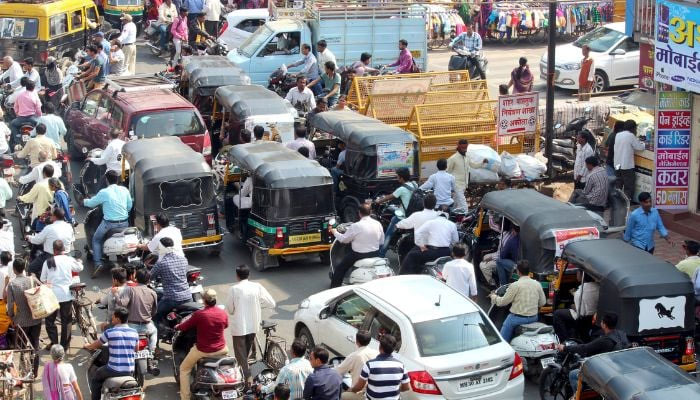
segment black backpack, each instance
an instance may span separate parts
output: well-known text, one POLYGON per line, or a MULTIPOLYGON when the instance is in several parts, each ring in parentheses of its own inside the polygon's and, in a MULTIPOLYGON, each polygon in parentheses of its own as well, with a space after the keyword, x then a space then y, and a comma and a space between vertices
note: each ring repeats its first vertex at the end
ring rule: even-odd
POLYGON ((423 210, 423 200, 426 193, 420 189, 417 183, 413 182, 415 185, 415 187, 411 187, 408 183, 404 183, 402 186, 406 188, 412 192, 408 205, 405 210, 406 217, 410 216, 414 212, 423 210))

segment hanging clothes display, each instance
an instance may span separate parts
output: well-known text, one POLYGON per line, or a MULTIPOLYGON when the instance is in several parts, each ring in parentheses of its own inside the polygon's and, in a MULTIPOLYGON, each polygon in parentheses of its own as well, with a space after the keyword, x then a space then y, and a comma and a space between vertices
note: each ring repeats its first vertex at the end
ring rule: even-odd
POLYGON ((461 16, 458 9, 446 9, 445 7, 434 5, 426 5, 427 10, 426 19, 426 23, 428 38, 428 48, 431 49, 447 46, 453 38, 466 30, 466 26, 461 16))

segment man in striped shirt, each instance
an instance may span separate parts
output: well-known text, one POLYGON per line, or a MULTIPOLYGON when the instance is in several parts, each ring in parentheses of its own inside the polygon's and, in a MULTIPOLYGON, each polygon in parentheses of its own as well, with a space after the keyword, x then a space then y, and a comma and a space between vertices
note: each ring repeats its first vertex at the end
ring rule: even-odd
POLYGON ((397 344, 396 340, 392 335, 386 334, 379 339, 379 355, 366 363, 362 370, 359 381, 349 390, 354 393, 361 391, 366 385, 366 398, 372 400, 378 399, 387 400, 399 400, 401 392, 409 391, 409 379, 402 363, 392 356, 397 344))
POLYGON ((89 383, 90 387, 92 400, 100 400, 102 387, 104 381, 111 377, 128 376, 133 373, 135 366, 135 353, 139 339, 137 331, 128 326, 128 311, 122 307, 116 307, 111 318, 113 327, 105 331, 97 340, 90 344, 84 346, 85 349, 93 351, 99 349, 106 344, 108 348, 103 351, 109 351, 109 357, 107 365, 98 368, 89 383))
POLYGON ((600 163, 597 157, 591 156, 585 159, 586 167, 588 171, 586 178, 585 187, 582 189, 575 189, 569 201, 575 204, 581 204, 586 208, 592 211, 600 213, 604 212, 605 206, 607 205, 608 189, 609 187, 608 182, 607 171, 599 165, 600 163))

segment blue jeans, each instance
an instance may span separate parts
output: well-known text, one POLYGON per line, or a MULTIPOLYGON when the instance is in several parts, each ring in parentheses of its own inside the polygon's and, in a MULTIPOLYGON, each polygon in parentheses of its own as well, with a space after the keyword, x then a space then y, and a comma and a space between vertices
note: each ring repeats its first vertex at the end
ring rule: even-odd
POLYGON ((391 239, 396 230, 396 226, 400 219, 396 216, 393 216, 385 234, 385 240, 383 244, 379 250, 379 257, 385 257, 387 251, 391 241, 391 239))
POLYGON ((515 262, 509 259, 500 259, 496 261, 497 272, 499 281, 498 283, 500 287, 501 286, 507 284, 510 280, 511 275, 514 268, 516 264, 515 262))
POLYGON ((35 116, 19 116, 11 121, 10 126, 11 131, 10 146, 10 151, 13 152, 15 145, 22 144, 20 130, 21 126, 25 124, 30 124, 33 126, 37 125, 38 118, 35 116))
POLYGON ((340 168, 336 167, 332 167, 330 171, 331 174, 333 179, 334 185, 334 189, 338 191, 339 180, 340 176, 344 173, 340 168))
POLYGON ((157 329, 152 321, 147 324, 143 325, 144 324, 135 324, 129 323, 128 325, 135 330, 140 334, 144 334, 148 336, 148 347, 152 354, 155 351, 158 338, 157 333, 157 329))
POLYGON ((510 343, 513 336, 515 330, 518 326, 523 325, 528 323, 537 322, 538 316, 536 315, 528 317, 518 316, 514 314, 509 313, 505 320, 503 324, 500 332, 502 336, 506 342, 510 343))
POLYGON ((323 89, 320 80, 319 82, 312 86, 310 88, 315 96, 318 96, 323 93, 323 89))
POLYGON ((578 386, 578 381, 580 369, 575 369, 570 371, 569 375, 569 379, 571 387, 572 387, 573 393, 576 393, 578 386))
POLYGON ((129 226, 127 221, 117 223, 108 221, 103 219, 93 235, 92 242, 93 259, 95 266, 102 265, 102 259, 103 251, 102 246, 105 236, 109 230, 116 228, 125 228, 129 226))
POLYGON ((153 318, 153 322, 158 326, 159 326, 162 319, 174 308, 181 304, 191 301, 191 299, 180 301, 171 300, 171 299, 162 298, 158 301, 157 305, 157 309, 155 314, 153 318))
POLYGON ((335 95, 337 96, 332 97, 328 97, 327 102, 327 104, 329 108, 333 106, 337 103, 339 96, 335 95))
POLYGON ((166 42, 167 36, 167 28, 168 24, 164 22, 164 24, 159 25, 157 29, 158 29, 160 36, 160 44, 159 44, 161 49, 165 49, 167 44, 166 42))

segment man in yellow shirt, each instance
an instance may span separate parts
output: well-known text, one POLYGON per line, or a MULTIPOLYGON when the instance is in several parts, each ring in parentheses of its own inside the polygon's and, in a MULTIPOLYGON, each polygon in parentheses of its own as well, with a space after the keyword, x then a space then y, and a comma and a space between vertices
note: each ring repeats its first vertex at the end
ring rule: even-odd
POLYGON ((683 242, 683 247, 686 253, 686 258, 678 263, 676 266, 676 268, 688 275, 692 279, 694 276, 695 272, 700 266, 700 243, 692 240, 687 240, 683 242))
POLYGON ((49 160, 55 160, 57 157, 57 151, 53 140, 49 138, 45 135, 46 131, 46 126, 40 123, 36 127, 36 137, 29 139, 23 149, 16 154, 16 157, 21 159, 29 156, 30 162, 30 166, 33 167, 42 162, 39 159, 39 153, 45 150, 49 157, 49 160))
POLYGON ((53 200, 53 193, 49 187, 48 178, 52 177, 54 172, 53 165, 48 164, 43 167, 42 173, 44 180, 35 184, 29 192, 23 195, 18 197, 18 200, 25 203, 32 203, 33 207, 32 212, 32 226, 35 226, 38 217, 40 216, 50 207, 53 200))

